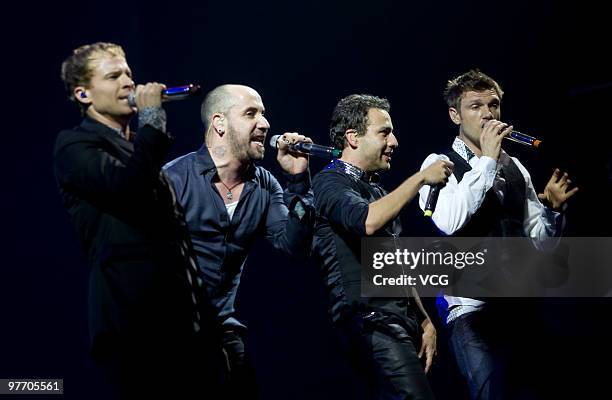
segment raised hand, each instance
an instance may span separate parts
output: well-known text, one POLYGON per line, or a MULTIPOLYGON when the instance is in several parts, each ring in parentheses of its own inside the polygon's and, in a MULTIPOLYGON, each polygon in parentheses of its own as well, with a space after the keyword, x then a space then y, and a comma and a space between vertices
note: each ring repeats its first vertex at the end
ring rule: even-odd
POLYGON ((307 137, 294 132, 294 133, 287 132, 282 135, 277 142, 278 151, 277 156, 277 160, 284 171, 290 174, 297 174, 305 171, 308 167, 309 160, 308 155, 300 152, 290 150, 289 145, 300 142, 313 143, 311 139, 307 137))
POLYGON ((137 108, 141 109, 149 107, 161 107, 161 95, 162 91, 166 89, 165 85, 158 83, 154 82, 152 83, 148 83, 145 85, 137 85, 135 89, 135 100, 137 108))
POLYGON ((579 190, 577 186, 568 191, 568 189, 572 182, 569 178, 567 173, 561 173, 560 169, 555 169, 550 179, 546 185, 543 193, 538 194, 538 197, 543 204, 555 211, 559 211, 568 199, 574 195, 579 190))
POLYGON ((438 160, 426 168, 421 171, 424 181, 426 185, 435 185, 445 183, 453 171, 454 165, 451 161, 442 160, 438 160))
POLYGON ((512 126, 508 126, 507 124, 497 120, 489 120, 484 125, 480 137, 480 143, 482 154, 483 156, 487 156, 495 160, 498 160, 501 149, 501 145, 503 138, 512 132, 512 126))

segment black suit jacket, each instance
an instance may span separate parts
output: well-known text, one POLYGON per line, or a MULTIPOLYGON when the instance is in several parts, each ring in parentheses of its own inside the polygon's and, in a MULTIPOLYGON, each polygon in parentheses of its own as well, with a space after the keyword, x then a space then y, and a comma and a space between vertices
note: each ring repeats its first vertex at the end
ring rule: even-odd
POLYGON ((122 344, 169 343, 192 332, 192 324, 190 291, 185 278, 184 259, 179 252, 170 193, 160 182, 159 173, 172 139, 166 134, 147 125, 139 131, 133 143, 127 141, 112 129, 89 118, 85 118, 79 127, 59 133, 55 148, 55 173, 64 204, 76 229, 90 266, 89 295, 89 312, 90 330, 94 354, 101 355, 117 344, 122 344))

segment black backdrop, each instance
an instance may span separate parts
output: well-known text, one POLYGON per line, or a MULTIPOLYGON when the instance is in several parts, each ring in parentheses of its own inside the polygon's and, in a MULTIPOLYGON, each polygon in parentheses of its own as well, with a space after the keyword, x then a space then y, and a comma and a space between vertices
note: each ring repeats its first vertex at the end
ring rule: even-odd
MULTIPOLYGON (((60 64, 73 48, 93 41, 112 41, 123 45, 137 82, 158 81, 171 85, 198 82, 207 90, 225 82, 242 83, 256 88, 264 98, 273 134, 296 130, 326 144, 331 109, 340 97, 353 93, 370 93, 389 98, 400 147, 383 185, 391 189, 417 170, 427 154, 445 149, 457 132, 448 119, 441 93, 447 79, 475 66, 497 79, 506 91, 501 116, 520 130, 543 138, 548 147, 539 155, 508 144, 506 149, 520 158, 532 173, 536 188, 542 189, 554 166, 568 170, 581 189, 568 210, 568 236, 609 236, 609 107, 612 94, 607 13, 585 1, 563 9, 552 1, 477 2, 471 1, 417 3, 382 0, 377 2, 342 1, 205 3, 198 5, 88 2, 77 5, 12 4, 3 24, 5 83, 3 161, 5 180, 2 198, 3 212, 0 377, 65 378, 66 398, 105 398, 105 389, 89 359, 86 322, 87 271, 74 234, 59 200, 52 174, 52 146, 58 130, 78 124, 78 111, 66 101, 59 75, 60 64)), ((260 240, 248 262, 238 300, 240 314, 250 327, 250 343, 264 399, 360 398, 355 378, 335 348, 315 265, 290 262, 260 240)), ((525 359, 525 375, 540 397, 593 397, 604 388, 607 368, 599 366, 611 353, 607 343, 610 303, 604 299, 548 299, 530 303, 531 317, 525 319, 525 345, 540 344, 531 358, 525 359)), ((198 148, 203 136, 199 115, 199 100, 168 104, 169 129, 177 139, 169 159, 198 148)), ((448 355, 442 345, 440 360, 431 377, 439 398, 462 398, 463 388, 445 359, 448 355)), ((413 203, 404 212, 405 235, 425 235, 430 231, 413 203)), ((280 176, 272 151, 268 151, 262 164, 280 176)), ((310 172, 316 173, 324 164, 313 159, 310 172)))

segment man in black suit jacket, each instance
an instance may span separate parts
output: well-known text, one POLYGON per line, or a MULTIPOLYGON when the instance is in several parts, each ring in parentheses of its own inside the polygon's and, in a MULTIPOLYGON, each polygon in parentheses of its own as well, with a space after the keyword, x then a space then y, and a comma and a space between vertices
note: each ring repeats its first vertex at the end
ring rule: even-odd
POLYGON ((203 366, 207 355, 202 354, 201 328, 208 333, 213 330, 201 306, 203 302, 188 275, 191 260, 189 241, 172 191, 160 170, 173 139, 165 130, 166 115, 161 105, 161 92, 166 86, 156 83, 135 86, 122 48, 112 43, 96 43, 80 47, 62 64, 62 76, 71 100, 77 103, 84 117, 80 126, 59 133, 55 148, 55 174, 65 206, 76 229, 90 266, 89 295, 90 328, 93 358, 109 371, 118 394, 128 397, 164 392, 185 398, 202 385, 202 377, 215 380, 203 366), (130 131, 129 121, 138 112, 139 134, 130 131), (130 106, 127 98, 134 93, 136 107, 130 106))

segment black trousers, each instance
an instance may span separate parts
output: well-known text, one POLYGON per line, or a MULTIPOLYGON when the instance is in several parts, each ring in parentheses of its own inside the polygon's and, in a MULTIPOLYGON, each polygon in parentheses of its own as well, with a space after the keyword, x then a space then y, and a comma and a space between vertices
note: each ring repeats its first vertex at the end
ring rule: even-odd
POLYGON ((434 397, 425 374, 422 362, 417 355, 417 346, 421 345, 416 323, 408 324, 388 318, 378 313, 371 313, 352 318, 349 324, 341 327, 344 345, 358 374, 367 385, 368 398, 380 400, 433 399, 434 397))
POLYGON ((110 385, 113 399, 162 398, 198 399, 217 398, 222 389, 224 357, 220 344, 212 347, 198 339, 184 337, 170 343, 159 340, 122 341, 115 346, 106 348, 103 356, 95 359, 110 385))
POLYGON ((227 360, 227 373, 224 381, 223 390, 223 399, 232 399, 254 400, 259 398, 258 394, 259 390, 256 380, 255 372, 244 342, 244 336, 246 332, 243 330, 234 329, 236 330, 225 330, 223 333, 223 347, 227 360))

